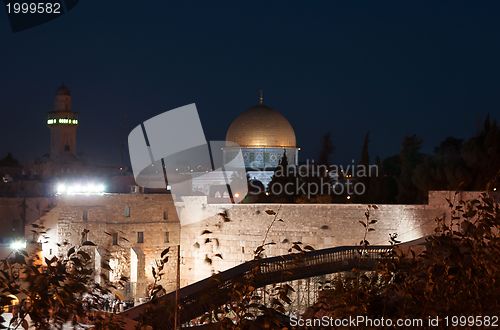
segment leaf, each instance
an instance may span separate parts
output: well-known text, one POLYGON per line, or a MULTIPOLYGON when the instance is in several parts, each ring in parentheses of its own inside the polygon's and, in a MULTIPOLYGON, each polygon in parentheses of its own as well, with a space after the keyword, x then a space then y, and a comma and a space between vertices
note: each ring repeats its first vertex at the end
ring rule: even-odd
POLYGON ((377 220, 372 220, 368 223, 370 224, 374 224, 378 222, 377 220))
POLYGON ((276 211, 275 213, 274 211, 269 209, 269 210, 264 211, 269 215, 276 215, 276 211))
POLYGON ((205 257, 205 260, 204 261, 209 264, 211 265, 212 263, 212 259, 209 258, 207 254, 205 257))
POLYGON ((85 252, 80 250, 81 251, 76 252, 79 254, 87 261, 91 259, 90 255, 89 254, 85 252))
POLYGON ((202 235, 208 234, 212 234, 212 232, 208 230, 204 230, 201 234, 202 235))
POLYGON ((68 250, 67 255, 68 257, 72 255, 75 251, 75 247, 72 247, 68 250))
POLYGON ((111 268, 107 262, 103 261, 101 264, 101 268, 102 268, 106 270, 111 271, 113 270, 111 268))
POLYGON ((97 246, 96 244, 90 241, 86 241, 82 243, 82 246, 97 246))
POLYGON ((363 221, 359 220, 358 222, 364 226, 366 229, 366 225, 363 221))
POLYGON ((259 254, 263 251, 264 251, 264 247, 262 246, 258 246, 255 251, 254 254, 258 255, 259 254))
POLYGON ((162 251, 160 255, 161 259, 162 258, 167 254, 169 253, 170 247, 168 247, 162 251))
POLYGON ((218 258, 223 259, 222 255, 219 253, 214 255, 216 256, 214 257, 220 257, 218 258))

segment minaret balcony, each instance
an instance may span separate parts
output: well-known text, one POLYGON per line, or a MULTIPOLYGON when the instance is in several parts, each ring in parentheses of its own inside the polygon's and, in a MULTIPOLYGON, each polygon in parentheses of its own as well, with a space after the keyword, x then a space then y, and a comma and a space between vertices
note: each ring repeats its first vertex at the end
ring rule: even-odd
POLYGON ((79 122, 78 119, 77 113, 73 112, 49 112, 47 121, 47 125, 51 126, 52 125, 78 125, 79 122))

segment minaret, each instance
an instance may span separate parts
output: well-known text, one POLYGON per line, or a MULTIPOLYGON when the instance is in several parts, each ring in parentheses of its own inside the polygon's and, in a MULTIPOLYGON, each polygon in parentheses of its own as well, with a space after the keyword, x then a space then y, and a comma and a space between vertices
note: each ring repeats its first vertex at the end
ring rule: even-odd
POLYGON ((50 130, 51 135, 50 150, 50 157, 54 159, 60 158, 62 156, 76 156, 76 135, 78 124, 78 120, 77 113, 72 111, 71 96, 70 90, 65 85, 61 85, 58 89, 56 93, 53 111, 48 113, 48 117, 47 124, 50 130))

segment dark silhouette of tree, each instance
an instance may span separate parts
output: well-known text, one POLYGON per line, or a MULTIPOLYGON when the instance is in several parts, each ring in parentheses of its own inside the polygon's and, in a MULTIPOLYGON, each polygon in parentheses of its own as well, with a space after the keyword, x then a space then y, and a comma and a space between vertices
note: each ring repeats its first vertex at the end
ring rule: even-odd
POLYGON ((21 167, 21 165, 18 160, 13 157, 12 153, 8 152, 6 156, 4 158, 0 159, 0 167, 21 167))
MULTIPOLYGON (((265 187, 262 182, 256 179, 251 179, 248 173, 246 176, 246 181, 248 192, 244 199, 243 199, 242 203, 254 203, 265 202, 266 198, 266 191, 265 187)), ((233 175, 232 183, 234 179, 241 180, 240 176, 233 175)))
POLYGON ((464 143, 461 154, 466 165, 472 171, 472 183, 467 187, 471 190, 485 190, 488 182, 493 178, 498 175, 500 167, 500 130, 496 122, 491 120, 488 116, 485 121, 483 128, 478 134, 464 143))
POLYGON ((424 155, 420 151, 422 143, 422 140, 415 135, 404 137, 400 154, 400 161, 401 171, 398 180, 398 190, 397 201, 398 203, 411 204, 421 202, 426 197, 421 195, 421 194, 413 181, 413 175, 416 168, 424 159, 424 155))
POLYGON ((295 198, 296 177, 290 172, 288 160, 285 149, 282 156, 270 182, 268 186, 269 201, 279 203, 289 203, 293 202, 295 198))
POLYGON ((366 166, 368 166, 370 163, 369 150, 369 143, 370 139, 369 136, 369 132, 367 132, 364 138, 359 164, 366 166))
POLYGON ((331 156, 334 150, 334 146, 331 140, 331 136, 330 133, 326 133, 328 134, 323 135, 321 142, 321 147, 318 160, 318 164, 324 165, 328 165, 330 164, 331 156))
POLYGON ((422 163, 416 167, 413 178, 413 180, 418 189, 424 194, 430 190, 463 190, 470 186, 472 180, 472 176, 461 155, 461 151, 463 144, 462 140, 451 137, 448 137, 436 148, 433 155, 426 157, 422 163))
POLYGON ((423 162, 416 167, 413 176, 413 181, 422 195, 427 193, 430 190, 487 190, 493 188, 486 185, 500 175, 500 131, 496 123, 491 121, 488 117, 485 121, 483 128, 477 135, 465 141, 451 137, 446 138, 435 150, 433 154, 424 158, 423 162))
MULTIPOLYGON (((367 202, 373 199, 371 188, 371 182, 375 180, 375 178, 372 178, 368 176, 366 177, 360 177, 355 179, 361 183, 365 186, 365 194, 361 196, 354 196, 356 202, 367 202)), ((370 159, 369 154, 369 131, 365 135, 361 152, 360 159, 358 163, 359 166, 364 166, 366 174, 370 173, 369 172, 370 159)))
POLYGON ((304 170, 298 178, 301 186, 308 187, 306 194, 301 194, 295 198, 295 203, 330 203, 333 201, 333 197, 328 188, 332 183, 332 179, 330 176, 329 169, 331 162, 331 156, 335 148, 332 142, 330 133, 326 133, 321 140, 321 147, 318 159, 318 161, 310 164, 306 173, 304 170))

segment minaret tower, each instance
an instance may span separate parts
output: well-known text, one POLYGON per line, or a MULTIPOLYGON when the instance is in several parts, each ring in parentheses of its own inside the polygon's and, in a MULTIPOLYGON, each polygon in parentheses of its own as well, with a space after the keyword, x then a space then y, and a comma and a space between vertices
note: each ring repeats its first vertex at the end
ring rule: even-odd
POLYGON ((66 156, 71 156, 76 157, 76 136, 78 124, 78 120, 77 113, 72 111, 72 103, 70 90, 65 85, 61 85, 58 89, 56 93, 53 111, 49 112, 47 122, 51 134, 50 149, 50 157, 54 159, 66 156))

